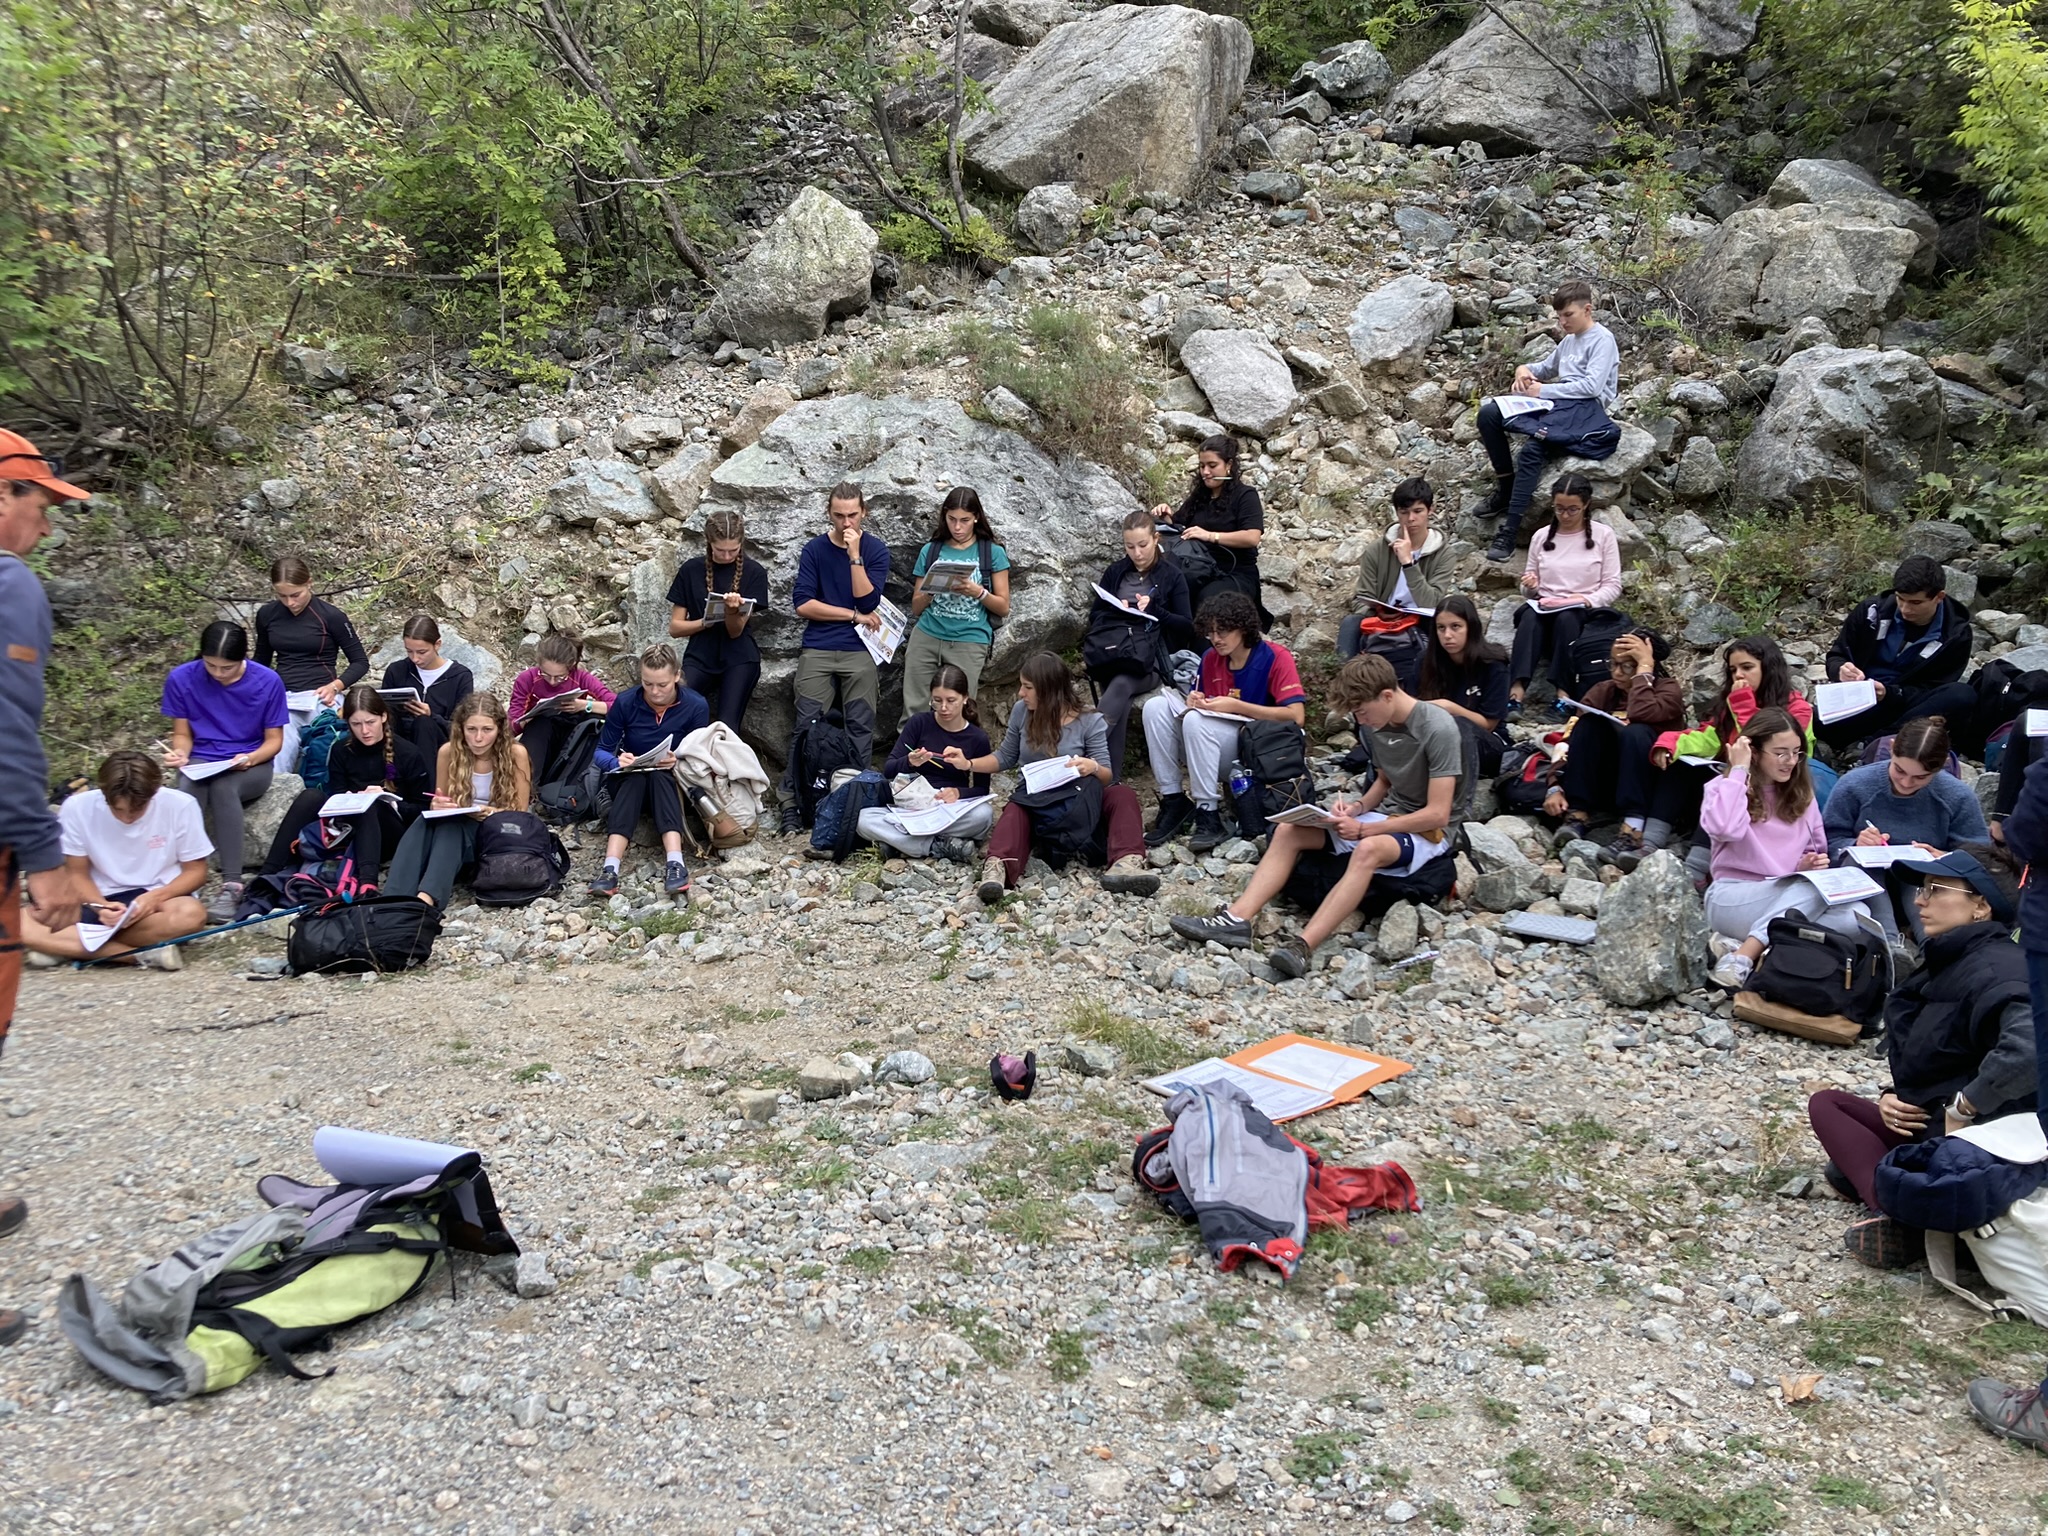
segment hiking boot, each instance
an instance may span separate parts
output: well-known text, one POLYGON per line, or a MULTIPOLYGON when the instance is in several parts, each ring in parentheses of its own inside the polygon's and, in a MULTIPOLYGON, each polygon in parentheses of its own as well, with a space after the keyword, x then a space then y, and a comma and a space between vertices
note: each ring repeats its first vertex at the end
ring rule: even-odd
POLYGON ((173 945, 137 953, 134 958, 138 966, 168 972, 178 972, 184 970, 184 961, 179 947, 173 945))
POLYGON ((964 865, 971 865, 975 862, 976 846, 971 840, 946 837, 933 837, 928 850, 928 857, 964 865))
POLYGON ((2038 1451, 2048 1451, 2048 1405, 2044 1405, 2037 1386, 2013 1386, 1994 1378, 1983 1378, 1971 1382, 1966 1391, 1972 1413, 1991 1433, 2020 1442, 2038 1451))
POLYGON ((209 903, 206 909, 208 920, 217 923, 225 923, 234 921, 243 897, 244 887, 241 882, 223 882, 218 892, 209 903))
POLYGON ((27 1325, 26 1320, 21 1312, 11 1309, 0 1309, 0 1347, 14 1344, 24 1335, 27 1325))
POLYGON ((1837 1165, 1830 1160, 1823 1167, 1822 1178, 1831 1191, 1844 1200, 1860 1202, 1862 1198, 1854 1185, 1837 1165))
POLYGON ((19 1229, 25 1222, 29 1209, 26 1201, 20 1196, 0 1196, 0 1237, 4 1237, 19 1229))
POLYGON ((1851 1256, 1869 1267, 1888 1270, 1905 1268, 1924 1257, 1924 1238, 1922 1232, 1885 1215, 1874 1215, 1852 1224, 1844 1234, 1843 1246, 1851 1256))
POLYGON ((1613 865, 1625 873, 1633 871, 1647 854, 1641 831, 1624 825, 1617 833, 1614 839, 1599 851, 1598 862, 1603 865, 1613 865))
POLYGON ((1159 875, 1147 866, 1139 855, 1126 855, 1111 865, 1101 878, 1101 886, 1107 892, 1149 897, 1156 894, 1160 883, 1159 875))
POLYGON ((1300 936, 1291 936, 1282 940, 1269 952, 1267 959, 1269 966, 1284 977, 1298 979, 1307 975, 1314 953, 1300 936))
POLYGON ((600 898, 608 898, 619 893, 621 882, 619 867, 609 865, 602 868, 588 883, 587 890, 589 895, 600 898))
POLYGON ((1158 847, 1172 841, 1195 815, 1194 806, 1187 795, 1178 792, 1161 795, 1153 827, 1144 834, 1145 845, 1149 848, 1158 847))
POLYGON ((1475 514, 1479 518, 1488 520, 1504 516, 1507 512, 1511 503, 1514 479, 1513 475, 1497 476, 1488 500, 1475 514))
POLYGON ((1001 900, 1008 888, 1005 864, 1000 858, 986 857, 982 862, 977 891, 980 900, 985 904, 992 905, 1001 900))
POLYGON ((1514 534, 1504 531, 1495 536, 1485 552, 1485 559, 1490 563, 1498 564, 1506 562, 1512 558, 1516 547, 1514 534))
POLYGON ((691 873, 686 859, 674 858, 667 861, 664 880, 664 891, 671 896, 687 896, 691 889, 691 873))
POLYGON ((1194 812, 1194 830, 1188 841, 1189 850, 1198 855, 1207 853, 1222 845, 1234 834, 1225 826, 1218 808, 1197 806, 1194 812))
POLYGON ((1249 921, 1231 914, 1226 907, 1207 917, 1176 915, 1169 918, 1169 925, 1175 934, 1198 946, 1212 940, 1228 948, 1250 948, 1252 943, 1252 930, 1249 921))
POLYGON ((780 830, 783 836, 794 836, 801 835, 803 828, 800 808, 792 801, 782 805, 780 811, 780 830))
POLYGON ((1731 952, 1720 960, 1709 973, 1708 980, 1714 984, 1732 992, 1739 992, 1746 987, 1754 967, 1754 962, 1748 957, 1736 952, 1731 952))

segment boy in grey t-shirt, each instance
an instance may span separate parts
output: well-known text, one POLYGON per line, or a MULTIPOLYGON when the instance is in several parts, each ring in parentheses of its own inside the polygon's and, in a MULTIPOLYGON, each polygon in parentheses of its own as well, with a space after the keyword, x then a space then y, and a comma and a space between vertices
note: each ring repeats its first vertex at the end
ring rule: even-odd
POLYGON ((1462 739, 1456 721, 1444 711, 1400 689, 1391 663, 1380 655, 1363 654, 1346 663, 1331 687, 1331 704, 1350 715, 1371 740, 1376 780, 1356 802, 1332 806, 1333 828, 1273 824, 1269 845, 1243 895, 1207 918, 1174 916, 1169 923, 1178 935, 1196 944, 1212 939, 1228 947, 1250 947, 1253 919, 1284 887, 1300 857, 1326 848, 1347 858, 1343 876, 1297 937, 1282 940, 1267 956, 1274 969, 1291 978, 1306 975, 1314 950, 1361 904, 1375 874, 1408 875, 1450 850, 1448 829, 1463 768, 1462 739))

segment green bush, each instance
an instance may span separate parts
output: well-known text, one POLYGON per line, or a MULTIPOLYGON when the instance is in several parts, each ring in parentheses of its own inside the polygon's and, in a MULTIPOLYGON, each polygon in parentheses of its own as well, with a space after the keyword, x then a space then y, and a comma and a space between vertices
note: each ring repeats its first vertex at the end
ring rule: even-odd
POLYGON ((1874 579, 1881 587, 1900 548, 1898 531, 1875 514, 1841 504, 1800 513, 1764 513, 1742 518, 1720 532, 1727 543, 1706 560, 1707 596, 1739 614, 1757 630, 1774 630, 1786 608, 1810 599, 1825 613, 1833 613, 1868 593, 1874 579))
POLYGON ((983 387, 1007 387, 1037 412, 1043 424, 1036 435, 1050 450, 1086 456, 1111 467, 1125 468, 1126 446, 1136 438, 1138 424, 1132 401, 1141 381, 1137 365, 1126 348, 1110 335, 1093 315, 1066 307, 1046 305, 1031 308, 1012 331, 998 331, 975 322, 955 328, 954 345, 974 360, 983 387))

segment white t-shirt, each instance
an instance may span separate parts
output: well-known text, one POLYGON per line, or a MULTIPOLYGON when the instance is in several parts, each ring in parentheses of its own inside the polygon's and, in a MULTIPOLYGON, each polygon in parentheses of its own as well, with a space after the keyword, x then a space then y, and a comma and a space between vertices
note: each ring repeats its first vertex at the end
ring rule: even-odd
POLYGON ((415 667, 422 681, 423 689, 429 689, 437 683, 454 663, 445 659, 439 668, 429 669, 415 667))
POLYGON ((132 888, 157 889, 177 877, 184 862, 206 859, 213 851, 198 801, 188 793, 166 787, 157 792, 142 815, 133 825, 121 823, 110 810, 103 792, 95 790, 70 796, 59 809, 62 852, 68 857, 87 857, 93 882, 103 894, 132 888))

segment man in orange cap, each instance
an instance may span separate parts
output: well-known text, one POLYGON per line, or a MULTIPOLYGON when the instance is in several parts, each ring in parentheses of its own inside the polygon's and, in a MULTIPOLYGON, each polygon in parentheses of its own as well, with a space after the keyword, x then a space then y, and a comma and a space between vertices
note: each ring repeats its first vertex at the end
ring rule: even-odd
MULTIPOLYGON (((50 529, 48 508, 59 500, 84 500, 89 493, 61 479, 62 465, 20 435, 0 429, 0 783, 17 787, 0 797, 0 1048, 11 1024, 23 962, 19 901, 24 884, 37 921, 59 930, 77 921, 80 895, 62 857, 58 822, 48 807, 48 768, 39 737, 44 699, 44 673, 52 638, 51 612, 40 582, 24 561, 50 529)), ((0 1236, 18 1229, 27 1217, 27 1202, 16 1196, 0 1195, 0 1236)), ((16 1342, 26 1323, 18 1311, 0 1308, 0 1345, 16 1342)))

